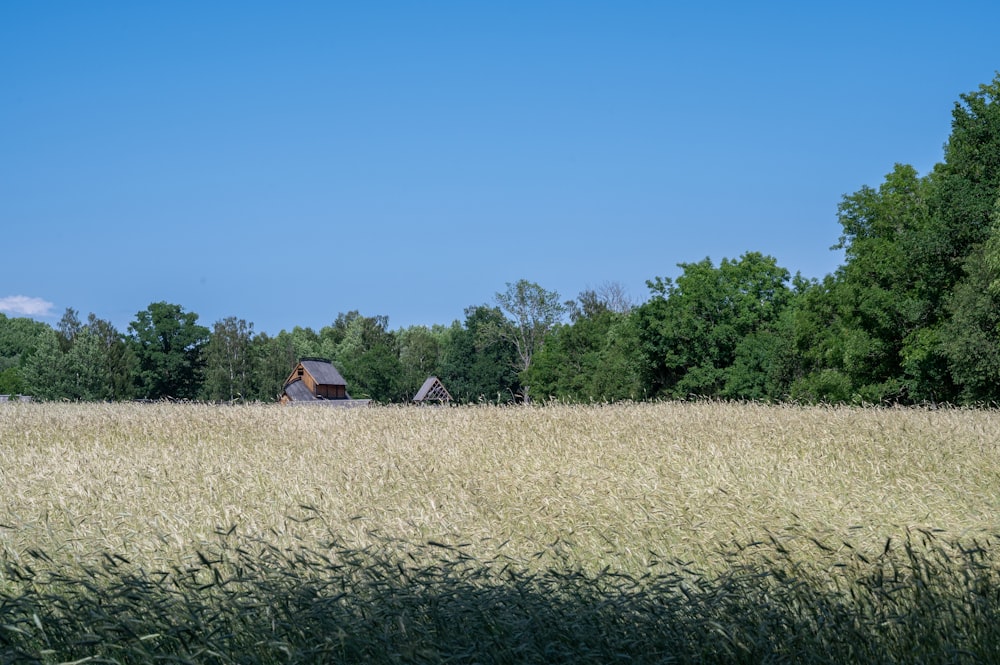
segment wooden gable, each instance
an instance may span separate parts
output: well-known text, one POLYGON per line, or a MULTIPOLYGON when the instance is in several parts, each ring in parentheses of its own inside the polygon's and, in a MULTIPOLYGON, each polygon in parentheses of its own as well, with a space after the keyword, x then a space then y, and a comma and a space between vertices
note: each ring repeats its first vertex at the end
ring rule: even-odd
POLYGON ((281 402, 286 403, 292 401, 329 400, 350 400, 346 387, 346 382, 329 360, 318 358, 303 358, 295 367, 285 382, 281 402))
POLYGON ((432 402, 446 403, 452 400, 451 396, 437 377, 431 376, 424 383, 413 398, 413 402, 419 403, 432 402))

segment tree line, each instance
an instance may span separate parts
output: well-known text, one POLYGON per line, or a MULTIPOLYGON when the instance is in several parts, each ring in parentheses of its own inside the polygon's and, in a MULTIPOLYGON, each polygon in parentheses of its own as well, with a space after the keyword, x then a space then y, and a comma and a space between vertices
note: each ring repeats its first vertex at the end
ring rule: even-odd
POLYGON ((0 393, 27 393, 44 399, 107 400, 176 398, 221 401, 273 401, 299 357, 325 357, 335 362, 353 395, 387 403, 408 401, 428 375, 438 375, 458 402, 504 402, 528 400, 601 401, 701 397, 804 402, 993 404, 1000 401, 1000 73, 955 103, 943 160, 923 177, 911 166, 898 163, 877 187, 866 186, 842 198, 836 213, 843 232, 833 249, 844 250, 845 263, 821 280, 793 276, 768 255, 750 251, 737 258, 679 264, 679 277, 650 279, 648 299, 634 304, 615 282, 583 291, 571 302, 527 279, 510 283, 488 303, 466 308, 463 322, 390 330, 387 317, 345 312, 320 330, 297 327, 273 336, 254 332, 252 323, 232 316, 205 327, 179 305, 158 301, 139 313, 124 333, 91 313, 85 321, 69 308, 55 327, 29 319, 0 316, 0 393))

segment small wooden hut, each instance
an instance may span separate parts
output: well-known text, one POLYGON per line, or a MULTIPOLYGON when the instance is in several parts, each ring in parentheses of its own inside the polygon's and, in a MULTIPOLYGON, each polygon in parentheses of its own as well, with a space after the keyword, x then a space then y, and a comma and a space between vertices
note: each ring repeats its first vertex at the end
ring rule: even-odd
POLYGON ((419 404, 435 403, 442 404, 446 404, 453 400, 451 396, 437 377, 431 375, 423 384, 414 396, 412 402, 419 404))
POLYGON ((346 381, 330 361, 322 358, 303 358, 298 363, 284 383, 282 394, 279 401, 283 404, 325 404, 333 406, 359 406, 368 404, 369 400, 353 400, 347 392, 346 381))

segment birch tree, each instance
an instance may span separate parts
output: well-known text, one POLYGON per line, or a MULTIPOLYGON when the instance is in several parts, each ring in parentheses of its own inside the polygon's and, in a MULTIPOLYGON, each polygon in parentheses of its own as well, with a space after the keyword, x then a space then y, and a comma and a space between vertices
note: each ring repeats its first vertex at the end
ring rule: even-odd
MULTIPOLYGON (((545 337, 553 327, 561 321, 566 314, 567 306, 561 302, 557 292, 545 290, 536 283, 522 279, 514 283, 506 283, 507 291, 495 293, 496 303, 508 318, 511 326, 493 329, 493 334, 501 338, 508 338, 516 348, 518 362, 517 369, 522 376, 531 366, 534 355, 542 347, 545 337)), ((522 384, 524 402, 529 402, 529 386, 522 384)))

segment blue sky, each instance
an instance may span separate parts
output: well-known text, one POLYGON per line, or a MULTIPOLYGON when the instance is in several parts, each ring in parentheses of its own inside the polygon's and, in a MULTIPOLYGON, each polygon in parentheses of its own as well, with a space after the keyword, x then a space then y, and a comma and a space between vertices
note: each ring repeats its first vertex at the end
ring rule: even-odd
POLYGON ((760 251, 808 277, 823 277, 840 264, 836 207, 843 195, 880 182, 898 161, 926 173, 942 156, 954 103, 1000 70, 1000 4, 994 1, 910 2, 519 2, 38 2, 6 0, 0 14, 0 312, 56 323, 66 307, 108 319, 122 330, 151 302, 168 301, 198 314, 204 326, 233 315, 270 334, 299 325, 318 329, 348 310, 387 315, 393 328, 462 320, 465 307, 490 302, 506 283, 526 278, 569 298, 606 282, 620 282, 637 303, 647 299, 646 279, 679 274, 676 264, 760 251))

